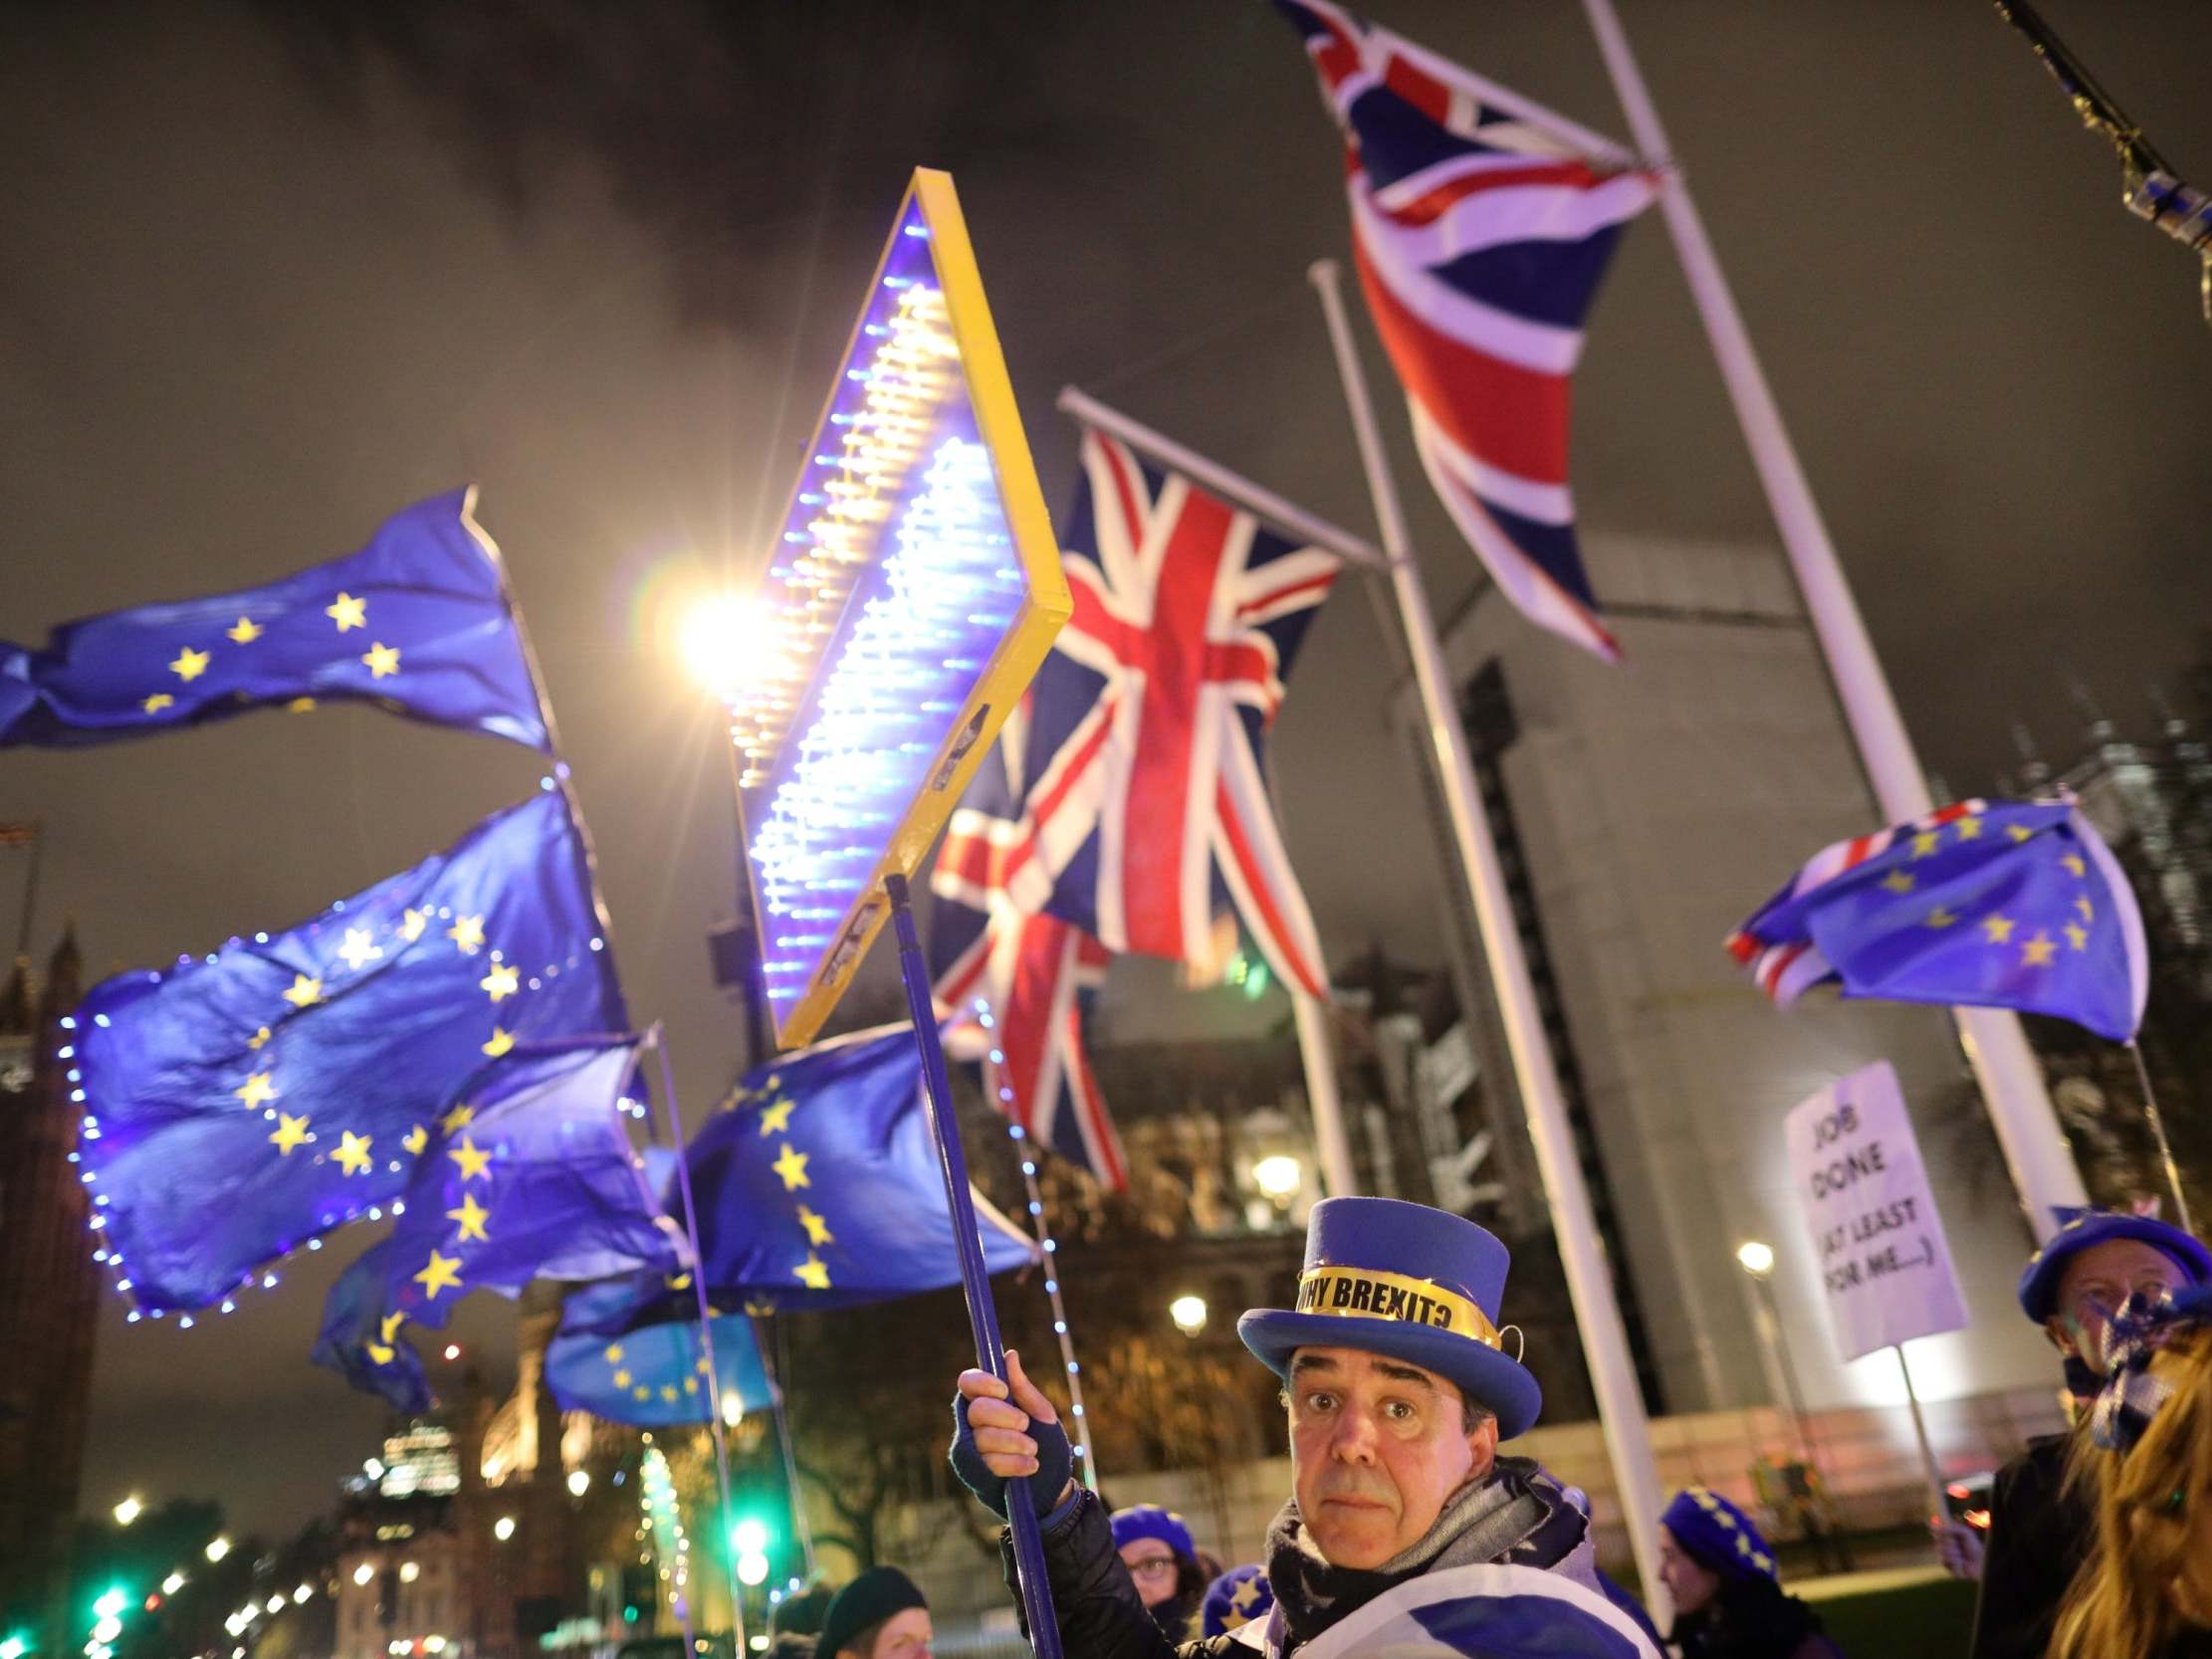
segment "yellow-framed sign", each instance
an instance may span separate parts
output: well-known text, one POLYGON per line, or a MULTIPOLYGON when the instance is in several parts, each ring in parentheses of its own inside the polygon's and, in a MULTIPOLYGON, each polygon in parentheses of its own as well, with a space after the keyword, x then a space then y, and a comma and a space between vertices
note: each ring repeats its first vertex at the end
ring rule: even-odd
POLYGON ((802 1044, 819 1030, 888 915, 887 876, 912 876, 1073 607, 951 175, 916 170, 794 485, 763 589, 774 639, 764 663, 740 666, 744 684, 731 701, 768 1006, 778 1045, 802 1044))

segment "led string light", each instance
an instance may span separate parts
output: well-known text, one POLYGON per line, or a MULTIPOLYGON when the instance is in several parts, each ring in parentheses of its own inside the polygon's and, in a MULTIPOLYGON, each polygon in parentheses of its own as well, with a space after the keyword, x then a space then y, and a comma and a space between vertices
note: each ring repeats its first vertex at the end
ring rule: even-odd
POLYGON ((688 1633, 690 1624, 688 1538, 682 1523, 676 1491, 666 1457, 648 1432, 643 1438, 645 1448, 641 1465, 640 1506, 656 1558, 660 1578, 670 1586, 671 1607, 688 1633))

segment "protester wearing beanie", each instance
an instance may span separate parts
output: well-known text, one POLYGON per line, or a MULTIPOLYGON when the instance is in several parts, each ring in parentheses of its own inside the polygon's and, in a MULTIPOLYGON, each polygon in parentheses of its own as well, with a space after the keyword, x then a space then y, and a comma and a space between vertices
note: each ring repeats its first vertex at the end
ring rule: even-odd
POLYGON ((1113 1512, 1110 1525, 1114 1544, 1148 1612, 1171 1642, 1180 1643, 1199 1633, 1193 1628, 1209 1577, 1198 1561, 1195 1541, 1180 1515, 1155 1505, 1140 1505, 1113 1512))
POLYGON ((817 1642, 833 1593, 826 1582, 816 1576, 799 1589, 781 1597, 772 1605, 769 1616, 769 1659, 813 1659, 817 1642))
POLYGON ((1660 1572, 1675 1610, 1668 1642, 1686 1659, 1843 1659, 1840 1650, 1823 1634, 1819 1617, 1802 1601, 1786 1594, 1779 1585, 1772 1550, 1747 1516, 1727 1499, 1700 1487, 1677 1493, 1661 1515, 1660 1572))
POLYGON ((893 1565, 868 1568, 844 1586, 829 1603, 815 1649, 818 1659, 930 1659, 933 1632, 925 1598, 909 1576, 893 1565))

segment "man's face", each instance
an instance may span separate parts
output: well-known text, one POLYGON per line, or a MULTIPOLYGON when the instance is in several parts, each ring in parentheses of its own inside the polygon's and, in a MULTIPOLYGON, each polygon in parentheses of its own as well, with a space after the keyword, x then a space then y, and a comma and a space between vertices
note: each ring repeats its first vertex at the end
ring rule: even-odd
POLYGON ((1471 1433, 1464 1427, 1462 1395, 1455 1383, 1420 1367, 1351 1348, 1301 1348, 1293 1354, 1287 1389, 1295 1494, 1305 1528, 1326 1560, 1361 1570, 1377 1567, 1417 1542, 1435 1522, 1450 1496, 1470 1479, 1487 1475, 1495 1456, 1496 1424, 1486 1416, 1471 1433))
POLYGON ((930 1615, 925 1608, 909 1608, 895 1615, 881 1626, 876 1636, 868 1659, 930 1659, 933 1630, 930 1615))
POLYGON ((1673 1609, 1677 1615, 1693 1614, 1707 1606, 1717 1594, 1720 1583, 1719 1575, 1700 1564, 1680 1548, 1670 1531, 1662 1526, 1659 1532, 1659 1575, 1666 1588, 1673 1609))
POLYGON ((1143 1604, 1149 1609, 1174 1597, 1178 1587, 1179 1572, 1176 1555, 1168 1544, 1158 1539, 1139 1538, 1120 1548, 1119 1553, 1133 1579, 1143 1604))
POLYGON ((2103 1339, 2110 1314, 2117 1312, 2133 1293, 2153 1295, 2188 1284, 2188 1277, 2173 1259, 2151 1245, 2132 1239, 2113 1239, 2081 1251, 2068 1263, 2059 1285, 2056 1313, 2045 1323, 2052 1341, 2064 1353, 2081 1358, 2094 1372, 2104 1374, 2103 1339))

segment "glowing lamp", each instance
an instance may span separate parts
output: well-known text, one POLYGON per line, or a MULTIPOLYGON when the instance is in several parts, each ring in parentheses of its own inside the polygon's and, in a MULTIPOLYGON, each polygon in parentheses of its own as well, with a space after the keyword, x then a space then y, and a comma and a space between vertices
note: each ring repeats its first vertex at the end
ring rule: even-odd
POLYGON ((591 1478, 588 1472, 582 1469, 577 1469, 569 1473, 566 1478, 567 1489, 572 1496, 582 1497, 591 1484, 591 1478))
POLYGON ((1177 1298, 1169 1306, 1170 1319, 1185 1336, 1195 1338, 1205 1329, 1209 1314, 1208 1304, 1200 1296, 1188 1294, 1177 1298))
POLYGON ((111 1511, 117 1526, 129 1527, 143 1511, 143 1505, 134 1493, 116 1504, 111 1511))
POLYGON ((375 1570, 371 1563, 364 1561, 356 1567, 352 1575, 352 1581, 358 1586, 366 1586, 374 1576, 375 1570))
POLYGON ((513 1516, 502 1516, 494 1523, 493 1532, 496 1541, 505 1542, 512 1538, 517 1528, 517 1522, 513 1516))
POLYGON ((1773 1249, 1762 1241, 1750 1240, 1740 1245, 1736 1252, 1736 1259, 1745 1272, 1755 1278, 1763 1279, 1773 1272, 1776 1259, 1773 1249))
POLYGON ((741 1583, 749 1587, 758 1586, 766 1580, 771 1567, 765 1555, 758 1554, 748 1554, 740 1556, 737 1565, 737 1573, 741 1583))
POLYGON ((767 998, 779 1045, 802 1044, 819 1029, 887 917, 886 877, 912 875, 1073 607, 951 177, 920 168, 903 203, 797 479, 755 609, 713 609, 698 625, 699 653, 722 679, 745 800, 767 998))
POLYGON ((736 1523, 731 1530, 731 1541, 733 1549, 741 1555, 757 1555, 765 1552, 768 1542, 768 1532, 764 1524, 757 1519, 747 1518, 736 1523))
POLYGON ((1260 1192, 1271 1200, 1280 1202, 1295 1196, 1303 1184, 1303 1170, 1298 1158, 1285 1154, 1275 1154, 1256 1160, 1252 1170, 1253 1179, 1260 1192))
POLYGON ((227 1537, 217 1536, 206 1545, 203 1554, 209 1562, 220 1562, 230 1552, 231 1544, 227 1537))

